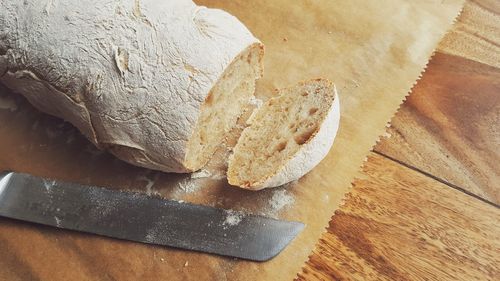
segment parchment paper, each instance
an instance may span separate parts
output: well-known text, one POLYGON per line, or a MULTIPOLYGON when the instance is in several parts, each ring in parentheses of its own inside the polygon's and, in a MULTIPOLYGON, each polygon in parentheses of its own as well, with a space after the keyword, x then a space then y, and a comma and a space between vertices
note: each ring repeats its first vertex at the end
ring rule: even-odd
POLYGON ((225 154, 220 154, 207 170, 193 176, 166 174, 130 166, 96 149, 70 125, 36 111, 21 97, 0 89, 0 168, 81 183, 156 193, 170 198, 304 222, 307 228, 279 256, 269 262, 259 263, 99 237, 4 219, 0 220, 0 272, 0 278, 12 280, 29 269, 30 274, 44 280, 184 280, 292 280, 301 268, 350 185, 367 153, 384 131, 385 126, 423 70, 437 43, 450 26, 462 7, 462 0, 429 0, 425 1, 393 0, 310 1, 267 0, 249 1, 243 0, 223 1, 197 0, 199 4, 225 9, 242 20, 257 37, 266 44, 265 77, 258 83, 258 96, 267 97, 273 95, 273 89, 288 86, 309 78, 326 77, 335 82, 340 93, 341 111, 341 125, 336 141, 327 158, 316 168, 302 179, 283 188, 258 192, 244 191, 228 186, 214 167, 224 166, 225 154), (12 255, 16 256, 19 266, 12 268, 12 255))

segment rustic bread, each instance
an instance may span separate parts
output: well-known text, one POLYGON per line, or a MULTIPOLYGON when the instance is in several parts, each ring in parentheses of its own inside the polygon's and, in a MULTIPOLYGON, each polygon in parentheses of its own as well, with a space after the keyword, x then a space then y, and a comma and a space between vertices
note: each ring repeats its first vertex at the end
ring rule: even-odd
POLYGON ((251 116, 250 124, 242 133, 229 160, 227 176, 229 184, 249 189, 255 190, 282 185, 299 178, 307 173, 326 156, 333 143, 339 124, 340 113, 339 103, 334 84, 322 78, 301 83, 297 86, 280 90, 278 96, 270 99, 251 116))
POLYGON ((190 0, 105 1, 93 0, 36 1, 9 0, 0 2, 0 82, 14 91, 23 95, 35 106, 45 112, 62 118, 72 123, 97 146, 108 150, 119 158, 136 165, 168 172, 188 172, 201 168, 208 160, 231 127, 235 124, 243 106, 254 94, 255 80, 262 76, 263 46, 239 20, 224 11, 197 6, 190 0))

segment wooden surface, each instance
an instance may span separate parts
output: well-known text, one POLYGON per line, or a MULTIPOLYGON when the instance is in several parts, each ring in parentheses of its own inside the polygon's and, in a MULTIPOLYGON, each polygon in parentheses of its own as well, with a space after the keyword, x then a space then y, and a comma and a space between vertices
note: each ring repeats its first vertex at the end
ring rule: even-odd
MULTIPOLYGON (((305 280, 357 279, 362 280, 426 279, 431 280, 494 280, 498 276, 499 250, 499 209, 484 201, 495 202, 498 195, 498 169, 493 168, 498 160, 498 138, 498 101, 497 67, 500 63, 498 59, 498 0, 469 2, 454 30, 445 39, 423 79, 395 118, 389 132, 392 136, 379 144, 364 167, 366 178, 357 181, 345 204, 337 213, 300 276, 305 280), (457 99, 453 93, 460 93, 457 99), (423 146, 421 140, 427 140, 423 146)), ((200 279, 223 280, 227 275, 210 270, 216 262, 197 263, 174 258, 183 256, 183 252, 78 233, 74 233, 3 219, 0 239, 0 249, 4 258, 0 258, 0 280, 70 280, 77 275, 80 280, 138 280, 156 280, 160 276, 186 277, 192 266, 205 273, 200 279)), ((305 180, 314 179, 314 175, 309 175, 305 180)), ((260 24, 267 25, 267 21, 259 20, 260 24)))
POLYGON ((417 279, 444 280, 478 280, 493 279, 500 276, 500 240, 498 236, 500 232, 500 210, 411 169, 372 152, 363 170, 368 178, 354 182, 353 190, 346 198, 346 203, 336 212, 325 236, 309 262, 312 267, 306 267, 303 276, 307 276, 306 280, 354 279, 361 280, 381 279, 386 280, 413 280, 417 279), (322 271, 314 270, 320 264, 322 271))
MULTIPOLYGON (((303 222, 307 226, 280 255, 265 263, 258 263, 221 257, 213 255, 115 240, 7 220, 0 219, 0 279, 13 280, 34 278, 42 280, 238 280, 292 280, 304 264, 332 216, 349 189, 365 158, 419 75, 438 43, 449 28, 463 6, 463 0, 433 0, 423 1, 401 0, 352 0, 348 1, 310 0, 293 1, 285 0, 195 0, 200 4, 224 9, 239 18, 259 38, 265 43, 267 54, 264 59, 266 74, 257 84, 258 96, 270 95, 274 89, 294 84, 300 80, 322 76, 336 82, 341 103, 341 125, 332 149, 326 158, 312 171, 298 181, 286 187, 262 191, 257 193, 229 187, 223 179, 191 179, 189 175, 171 175, 133 167, 95 149, 60 121, 42 116, 24 102, 0 111, 0 169, 25 172, 50 178, 122 189, 131 189, 154 193, 168 198, 303 222)), ((148 231, 155 231, 155 225, 150 225, 148 231)), ((6 96, 6 100, 12 101, 13 96, 6 96)), ((135 9, 124 9, 129 13, 135 9)))
POLYGON ((462 188, 480 197, 497 204, 500 204, 500 170, 498 161, 500 157, 500 129, 500 69, 452 55, 437 53, 431 62, 425 74, 394 118, 388 131, 390 137, 383 140, 375 147, 376 151, 433 175, 449 183, 462 188))
POLYGON ((453 185, 464 189, 493 203, 500 204, 500 148, 500 1, 480 1, 467 3, 459 20, 451 31, 440 44, 437 52, 424 75, 392 121, 388 132, 391 136, 378 144, 375 150, 435 176, 453 185))
POLYGON ((299 275, 299 280, 500 280, 500 212, 498 207, 500 197, 500 1, 468 1, 456 25, 441 43, 427 70, 392 121, 387 134, 377 145, 363 168, 366 179, 356 181, 351 194, 346 197, 345 204, 336 213, 309 260, 299 275))

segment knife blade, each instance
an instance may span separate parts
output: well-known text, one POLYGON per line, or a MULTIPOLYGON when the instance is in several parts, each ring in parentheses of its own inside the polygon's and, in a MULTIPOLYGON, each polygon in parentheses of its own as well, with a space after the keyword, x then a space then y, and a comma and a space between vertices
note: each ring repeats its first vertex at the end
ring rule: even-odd
POLYGON ((227 210, 164 199, 140 193, 118 191, 97 187, 46 179, 22 173, 4 172, 0 174, 0 216, 72 230, 90 233, 115 238, 151 244, 155 244, 256 261, 267 261, 279 253, 304 229, 304 223, 278 220, 261 216, 236 212, 227 210))

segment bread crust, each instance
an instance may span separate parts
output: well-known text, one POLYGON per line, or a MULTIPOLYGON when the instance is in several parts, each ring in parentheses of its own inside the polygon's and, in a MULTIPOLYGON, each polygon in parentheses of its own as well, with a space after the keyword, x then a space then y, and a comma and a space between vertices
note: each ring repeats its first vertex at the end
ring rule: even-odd
MULTIPOLYGON (((274 170, 275 172, 253 182, 247 182, 243 183, 230 172, 228 174, 228 180, 230 184, 251 190, 260 190, 265 188, 276 187, 298 179, 306 174, 321 162, 328 153, 335 139, 339 127, 340 119, 340 104, 337 92, 335 86, 329 81, 325 79, 318 79, 307 82, 303 82, 298 85, 307 83, 324 82, 330 84, 334 93, 334 99, 328 111, 325 115, 318 128, 308 140, 300 146, 299 150, 289 157, 283 165, 274 170)), ((229 171, 233 171, 237 170, 233 161, 235 157, 231 156, 229 162, 229 171)), ((238 153, 236 146, 234 154, 238 153)))
POLYGON ((224 11, 198 6, 190 0, 145 0, 101 1, 95 0, 31 1, 12 0, 0 2, 0 81, 15 92, 22 94, 38 109, 66 120, 74 125, 97 147, 108 150, 119 158, 132 164, 167 172, 189 172, 184 163, 187 142, 198 120, 200 108, 208 94, 234 59, 248 48, 263 48, 261 44, 239 20, 224 11))

